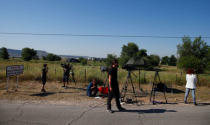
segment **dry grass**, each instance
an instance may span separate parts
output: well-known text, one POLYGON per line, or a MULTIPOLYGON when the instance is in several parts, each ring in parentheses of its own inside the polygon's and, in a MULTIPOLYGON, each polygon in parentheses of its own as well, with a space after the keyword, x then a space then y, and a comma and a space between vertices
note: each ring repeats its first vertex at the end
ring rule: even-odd
POLYGON ((19 85, 18 91, 14 91, 16 90, 16 83, 10 83, 9 91, 7 92, 5 88, 6 84, 7 83, 1 83, 0 86, 0 98, 3 100, 42 100, 61 101, 74 101, 78 102, 81 100, 87 100, 90 98, 86 98, 86 91, 82 90, 85 86, 85 85, 78 85, 82 87, 78 87, 77 88, 74 84, 72 85, 68 85, 69 88, 65 89, 60 86, 64 85, 62 83, 54 82, 47 82, 46 85, 46 89, 47 93, 45 94, 41 93, 41 90, 42 84, 38 82, 34 81, 22 82, 19 85))
MULTIPOLYGON (((40 89, 41 91, 41 83, 34 81, 27 81, 29 82, 24 81, 26 82, 21 82, 19 85, 18 91, 15 91, 15 83, 10 83, 9 92, 7 92, 5 88, 6 84, 7 83, 1 83, 0 86, 0 100, 25 101, 39 101, 43 102, 48 101, 52 101, 58 103, 64 102, 68 102, 72 104, 78 104, 85 103, 85 104, 97 102, 101 102, 106 103, 106 98, 102 99, 97 99, 88 97, 87 98, 85 88, 86 90, 87 83, 77 83, 76 85, 73 83, 69 84, 67 89, 62 88, 62 83, 58 82, 47 82, 46 87, 47 93, 45 94, 41 94, 40 89)), ((141 103, 146 104, 150 103, 149 100, 151 88, 151 84, 145 84, 141 85, 142 91, 144 91, 140 93, 138 89, 138 85, 136 83, 135 85, 136 91, 138 96, 137 100, 141 103)), ((180 91, 179 92, 169 93, 166 94, 169 103, 178 103, 183 102, 184 96, 185 87, 183 86, 173 86, 173 88, 175 88, 180 91)), ((209 102, 210 100, 209 96, 210 94, 210 88, 204 87, 198 87, 196 94, 198 103, 201 102, 209 102)), ((156 98, 157 101, 164 101, 163 94, 158 92, 156 98)), ((189 102, 193 102, 190 94, 189 98, 189 102)), ((130 90, 131 88, 130 83, 128 89, 130 90)))
MULTIPOLYGON (((47 63, 49 68, 48 75, 48 81, 56 82, 57 81, 62 81, 63 70, 59 63, 63 63, 61 62, 44 62, 40 60, 38 61, 31 61, 27 62, 23 61, 11 60, 4 61, 0 60, 0 83, 2 82, 6 82, 6 78, 5 73, 6 75, 6 66, 11 65, 16 65, 20 64, 24 65, 24 74, 20 76, 20 80, 23 81, 38 81, 41 79, 40 74, 41 76, 41 71, 43 64, 43 63, 47 63)), ((73 64, 73 67, 76 81, 81 83, 90 81, 94 76, 104 82, 107 76, 107 73, 102 73, 100 70, 100 64, 94 65, 82 66, 79 64, 73 64)), ((163 82, 169 85, 174 83, 178 85, 185 85, 185 73, 173 66, 160 66, 161 71, 159 73, 162 82, 163 82)), ((151 83, 154 79, 155 72, 153 71, 149 71, 141 70, 140 79, 141 83, 151 83)), ((199 75, 199 86, 205 86, 210 87, 210 77, 209 73, 205 73, 207 74, 203 74, 199 75)), ((126 79, 127 75, 127 71, 119 68, 118 77, 118 79, 119 83, 123 83, 126 79)), ((138 75, 139 71, 133 71, 132 79, 134 83, 138 83, 139 80, 138 75)), ((103 64, 102 62, 101 65, 103 64)))
MULTIPOLYGON (((102 73, 100 70, 100 66, 82 66, 78 64, 74 64, 75 77, 78 85, 73 84, 69 84, 70 88, 66 89, 62 88, 62 82, 61 84, 62 78, 63 70, 60 65, 61 62, 47 62, 33 61, 27 62, 21 61, 10 60, 6 61, 0 61, 0 100, 26 100, 35 101, 39 100, 39 101, 72 102, 78 103, 87 102, 98 101, 97 99, 91 98, 86 97, 86 93, 85 89, 88 83, 94 76, 104 82, 107 77, 107 73, 102 73), (23 64, 25 69, 24 70, 24 74, 20 76, 20 82, 19 87, 17 92, 15 92, 15 80, 13 77, 10 82, 11 82, 9 92, 6 92, 5 88, 6 84, 5 70, 7 65, 16 65, 19 64, 23 64), (46 89, 48 93, 44 95, 40 94, 41 86, 40 78, 41 70, 43 63, 48 63, 49 70, 48 75, 48 81, 46 85, 46 89)), ((171 66, 163 66, 159 67, 161 70, 159 74, 162 82, 166 83, 168 87, 173 87, 180 91, 172 93, 167 93, 168 101, 172 103, 183 102, 185 88, 184 86, 186 82, 185 79, 185 74, 175 67, 171 66)), ((155 73, 154 71, 147 71, 141 70, 140 79, 142 91, 141 90, 141 94, 138 89, 138 84, 137 84, 139 80, 138 75, 138 71, 133 71, 132 79, 136 87, 135 87, 139 96, 137 100, 143 103, 149 103, 149 97, 151 89, 151 83, 153 82, 155 73)), ((199 80, 197 92, 197 100, 201 102, 210 101, 210 74, 199 74, 199 80)), ((122 87, 126 80, 127 75, 127 71, 119 68, 118 79, 119 83, 121 87, 122 87)), ((158 92, 157 96, 157 100, 163 101, 163 94, 158 92)), ((101 99, 100 101, 106 102, 106 99, 101 99)), ((190 101, 192 100, 190 95, 189 100, 190 101)))

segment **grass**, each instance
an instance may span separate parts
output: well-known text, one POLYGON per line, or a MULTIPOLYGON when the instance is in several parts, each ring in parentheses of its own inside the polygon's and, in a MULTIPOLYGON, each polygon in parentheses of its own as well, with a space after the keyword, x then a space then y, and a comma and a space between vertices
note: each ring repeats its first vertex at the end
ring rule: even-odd
MULTIPOLYGON (((0 83, 2 82, 6 82, 6 66, 11 65, 24 65, 24 74, 20 76, 20 81, 40 81, 41 79, 41 70, 44 63, 47 63, 49 68, 48 75, 48 81, 62 81, 63 70, 61 66, 59 65, 64 62, 54 62, 39 60, 34 60, 27 62, 23 61, 20 59, 12 59, 8 60, 0 60, 0 83)), ((93 78, 101 79, 99 80, 101 81, 105 81, 107 77, 107 73, 105 72, 101 72, 100 69, 100 65, 104 65, 104 63, 89 61, 87 66, 83 66, 79 64, 73 64, 73 70, 75 74, 75 78, 77 82, 82 83, 88 82, 89 81, 93 78)), ((185 73, 173 66, 161 66, 159 67, 161 71, 159 73, 161 81, 165 83, 170 86, 173 85, 185 85, 186 81, 185 80, 185 73)), ((145 84, 152 83, 154 79, 155 72, 153 71, 149 71, 141 70, 140 73, 140 78, 139 80, 138 74, 139 76, 139 71, 133 71, 132 74, 132 78, 133 82, 137 84, 140 79, 141 84, 145 84)), ((200 74, 198 75, 199 81, 198 85, 201 86, 205 86, 210 87, 210 76, 208 71, 206 74, 200 74)), ((127 75, 127 71, 123 69, 119 68, 118 76, 118 80, 120 84, 123 84, 126 80, 127 75)), ((15 78, 11 78, 11 80, 15 81, 15 78)))
MULTIPOLYGON (((86 91, 87 83, 69 84, 67 89, 62 88, 62 83, 58 82, 47 82, 46 85, 47 94, 42 94, 40 93, 41 89, 41 83, 36 81, 26 81, 24 82, 20 82, 19 85, 18 91, 15 91, 16 87, 14 82, 10 82, 9 92, 6 92, 5 87, 5 83, 1 83, 0 86, 0 100, 22 101, 28 101, 51 102, 58 103, 58 104, 63 102, 69 104, 86 104, 93 103, 102 102, 105 104, 107 99, 106 98, 99 100, 98 100, 94 98, 90 98, 86 96, 86 91)), ((181 92, 167 93, 166 92, 166 96, 169 103, 183 103, 185 87, 184 86, 180 86, 174 85, 173 88, 175 88, 181 92)), ((149 104, 150 102, 149 100, 151 88, 151 84, 142 84, 141 87, 143 91, 144 94, 140 93, 137 86, 136 85, 135 89, 138 95, 137 100, 143 104, 149 104)), ((209 96, 210 92, 210 88, 204 87, 198 87, 196 91, 196 96, 198 104, 199 103, 204 102, 208 102, 210 101, 209 96)), ((164 98, 163 93, 158 93, 157 92, 155 101, 163 101, 164 103, 164 98)), ((188 99, 188 102, 192 102, 192 99, 191 92, 188 99)), ((131 88, 130 84, 128 88, 131 88)), ((122 85, 119 87, 122 88, 122 85)))
MULTIPOLYGON (((83 66, 79 64, 73 64, 73 68, 75 73, 76 85, 74 83, 70 83, 68 89, 62 89, 62 78, 63 70, 60 64, 63 62, 57 62, 37 61, 35 60, 27 62, 20 60, 12 59, 14 60, 0 60, 0 100, 29 100, 34 101, 38 100, 43 102, 47 100, 52 101, 59 102, 66 101, 68 102, 83 103, 84 101, 91 102, 97 101, 93 98, 87 98, 85 90, 88 84, 88 81, 94 78, 98 78, 100 82, 105 81, 107 77, 107 72, 101 72, 99 66, 104 64, 97 62, 91 63, 89 61, 87 66, 83 66), (20 64, 24 65, 24 74, 20 76, 19 88, 17 92, 15 92, 15 78, 11 78, 10 83, 9 92, 6 92, 5 88, 6 84, 6 66, 11 65, 20 65, 20 64), (46 89, 48 93, 45 95, 40 94, 41 86, 40 76, 42 67, 44 63, 47 63, 49 68, 48 76, 48 80, 46 85, 46 89)), ((161 71, 159 72, 160 78, 162 82, 166 83, 169 88, 171 87, 180 91, 172 93, 167 93, 168 102, 175 103, 183 102, 185 88, 184 86, 186 82, 185 79, 185 73, 175 67, 169 66, 160 66, 161 71)), ((138 76, 139 71, 132 71, 132 79, 138 95, 140 95, 138 98, 139 101, 145 103, 149 103, 149 96, 151 89, 151 83, 153 82, 155 73, 154 71, 150 71, 140 70, 140 79, 138 76), (144 93, 140 93, 138 84, 139 79, 141 83, 141 89, 144 93)), ((206 74, 198 74, 199 81, 198 86, 196 93, 197 98, 199 102, 210 101, 209 97, 210 87, 210 76, 208 71, 206 74)), ((127 71, 119 68, 118 79, 121 89, 124 84, 126 80, 127 75, 127 71)), ((162 93, 157 93, 157 100, 164 100, 162 93)), ((193 102, 191 96, 189 96, 189 102, 193 102)), ((106 102, 106 99, 102 99, 103 102, 106 102)), ((129 83, 129 90, 130 91, 131 87, 129 83)))

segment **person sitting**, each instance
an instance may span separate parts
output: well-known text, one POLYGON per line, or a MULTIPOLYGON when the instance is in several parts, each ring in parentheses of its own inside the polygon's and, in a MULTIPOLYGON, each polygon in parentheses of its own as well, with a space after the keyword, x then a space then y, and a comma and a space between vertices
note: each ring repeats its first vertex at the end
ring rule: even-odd
POLYGON ((97 79, 93 79, 92 82, 90 82, 87 88, 87 96, 91 97, 95 97, 98 91, 96 80, 97 79))

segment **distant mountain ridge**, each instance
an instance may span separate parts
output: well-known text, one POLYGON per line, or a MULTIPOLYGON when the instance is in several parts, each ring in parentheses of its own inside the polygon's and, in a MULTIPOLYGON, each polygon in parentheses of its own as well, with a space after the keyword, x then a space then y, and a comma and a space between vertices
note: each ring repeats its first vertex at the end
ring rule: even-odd
MULTIPOLYGON (((21 56, 21 54, 22 50, 11 49, 7 49, 10 57, 20 58, 21 56)), ((49 53, 45 51, 41 50, 36 50, 37 52, 37 56, 40 58, 44 57, 42 56, 47 56, 49 53)), ((63 58, 79 58, 81 57, 86 58, 90 58, 87 56, 81 56, 67 55, 57 55, 63 58)))

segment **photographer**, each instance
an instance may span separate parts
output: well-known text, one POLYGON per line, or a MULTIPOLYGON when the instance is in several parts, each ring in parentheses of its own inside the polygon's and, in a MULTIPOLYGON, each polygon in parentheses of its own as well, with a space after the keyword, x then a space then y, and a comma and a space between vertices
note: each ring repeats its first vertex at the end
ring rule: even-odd
POLYGON ((113 60, 112 62, 111 69, 109 71, 109 90, 107 104, 107 111, 111 113, 113 113, 113 111, 111 109, 111 101, 114 96, 115 98, 117 107, 119 111, 121 111, 125 110, 125 109, 121 107, 119 99, 120 98, 119 87, 117 78, 118 66, 118 62, 117 60, 113 60))
POLYGON ((69 77, 71 68, 69 64, 65 65, 62 65, 64 71, 63 78, 63 83, 64 85, 62 87, 66 88, 69 80, 69 77))
POLYGON ((46 92, 45 87, 45 86, 47 79, 47 75, 48 69, 47 64, 44 64, 42 70, 42 72, 41 77, 43 86, 42 87, 41 92, 46 92))

